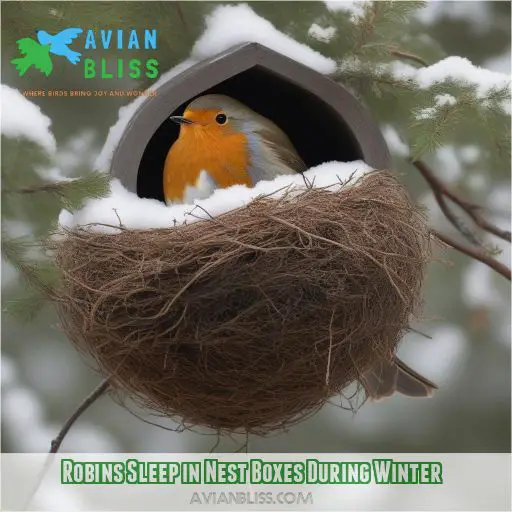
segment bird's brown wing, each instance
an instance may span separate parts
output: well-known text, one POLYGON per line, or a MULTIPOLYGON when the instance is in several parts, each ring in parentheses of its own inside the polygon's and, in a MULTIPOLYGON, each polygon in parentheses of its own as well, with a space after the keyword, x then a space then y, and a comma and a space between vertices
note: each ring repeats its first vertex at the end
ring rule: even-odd
POLYGON ((289 168, 298 173, 302 173, 306 171, 307 167, 300 157, 293 148, 291 149, 271 142, 265 141, 265 142, 269 147, 282 162, 289 168))
POLYGON ((397 358, 394 363, 383 361, 378 365, 365 373, 361 378, 361 382, 365 388, 369 396, 374 400, 378 400, 392 395, 395 391, 407 396, 414 397, 430 397, 438 387, 435 384, 413 370, 397 358))
POLYGON ((301 158, 287 135, 272 122, 270 120, 263 118, 260 122, 259 132, 261 139, 285 165, 294 171, 300 173, 304 172, 308 169, 301 158))

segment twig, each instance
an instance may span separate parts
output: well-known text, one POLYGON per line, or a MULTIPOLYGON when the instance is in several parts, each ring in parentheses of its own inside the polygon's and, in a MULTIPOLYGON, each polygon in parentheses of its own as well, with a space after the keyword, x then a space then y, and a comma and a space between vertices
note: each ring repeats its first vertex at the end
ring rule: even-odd
POLYGON ((217 448, 219 445, 221 441, 221 436, 219 432, 217 432, 217 439, 215 443, 211 449, 210 449, 209 453, 214 453, 217 448))
POLYGON ((483 251, 470 247, 464 246, 455 240, 435 230, 431 230, 431 233, 445 244, 487 265, 510 281, 511 279, 511 270, 505 265, 490 256, 486 255, 483 251))
POLYGON ((329 347, 327 363, 327 369, 326 371, 325 384, 327 388, 329 386, 330 368, 331 364, 332 346, 333 337, 332 330, 332 326, 334 318, 335 310, 333 309, 330 321, 329 328, 329 347))
POLYGON ((33 488, 29 493, 24 506, 23 510, 27 510, 46 476, 54 459, 53 454, 57 453, 65 437, 70 429, 76 421, 90 405, 96 401, 99 397, 105 393, 109 386, 109 380, 106 379, 85 399, 66 422, 56 437, 51 443, 51 447, 46 460, 33 488))
POLYGON ((399 50, 399 49, 391 47, 390 49, 389 47, 389 53, 399 58, 404 59, 410 60, 418 63, 422 65, 423 66, 428 66, 428 63, 421 57, 417 55, 399 50))
POLYGON ((116 208, 113 208, 113 210, 118 220, 119 224, 119 228, 124 229, 122 230, 126 229, 123 224, 116 208))
POLYGON ((497 227, 482 216, 482 207, 465 200, 444 184, 425 163, 419 160, 412 161, 412 163, 420 172, 434 192, 434 195, 441 209, 450 222, 473 244, 480 245, 478 238, 465 227, 450 210, 444 199, 446 197, 459 206, 473 221, 481 229, 511 243, 511 232, 497 227))
POLYGON ((3 190, 4 193, 13 194, 29 194, 44 193, 48 192, 55 193, 61 195, 61 188, 67 185, 69 185, 69 181, 57 181, 57 182, 20 188, 14 189, 9 189, 3 190))
POLYGON ((109 380, 106 379, 85 399, 65 423, 55 439, 51 443, 51 448, 49 453, 57 453, 65 437, 70 429, 77 420, 85 411, 92 404, 101 396, 106 392, 109 386, 109 380))
POLYGON ((483 243, 477 236, 477 235, 470 230, 461 219, 458 218, 451 210, 445 200, 445 197, 441 191, 437 188, 431 184, 431 187, 435 198, 441 210, 450 223, 458 229, 464 236, 467 239, 472 243, 480 247, 483 247, 483 243))
POLYGON ((244 444, 237 449, 234 453, 238 453, 243 452, 248 453, 249 451, 249 431, 246 431, 246 438, 244 444))

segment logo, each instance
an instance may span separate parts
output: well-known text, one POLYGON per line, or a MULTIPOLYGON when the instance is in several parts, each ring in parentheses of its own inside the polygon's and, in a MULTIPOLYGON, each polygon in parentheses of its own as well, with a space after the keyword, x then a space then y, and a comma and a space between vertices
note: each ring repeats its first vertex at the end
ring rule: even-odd
POLYGON ((143 74, 148 78, 153 79, 158 77, 158 60, 151 58, 145 60, 137 59, 126 59, 126 52, 133 50, 157 50, 157 31, 153 29, 145 29, 140 36, 135 29, 125 31, 121 29, 111 30, 87 30, 84 38, 78 38, 84 31, 80 28, 72 27, 53 35, 41 29, 36 32, 37 40, 30 38, 23 38, 16 41, 21 57, 11 60, 19 75, 23 76, 32 67, 49 77, 54 68, 53 56, 62 57, 75 66, 81 62, 82 54, 69 46, 73 44, 84 52, 102 50, 117 50, 123 53, 114 60, 111 55, 98 58, 84 58, 82 62, 83 77, 86 79, 95 78, 107 79, 127 77, 137 79, 143 74))
POLYGON ((18 48, 22 56, 21 58, 13 59, 11 62, 16 68, 20 76, 23 76, 27 71, 32 66, 47 76, 49 76, 53 70, 53 63, 50 54, 66 57, 70 63, 76 65, 80 60, 81 54, 72 50, 67 46, 83 31, 79 28, 68 28, 53 36, 43 30, 37 30, 37 41, 31 38, 24 38, 17 41, 18 48))

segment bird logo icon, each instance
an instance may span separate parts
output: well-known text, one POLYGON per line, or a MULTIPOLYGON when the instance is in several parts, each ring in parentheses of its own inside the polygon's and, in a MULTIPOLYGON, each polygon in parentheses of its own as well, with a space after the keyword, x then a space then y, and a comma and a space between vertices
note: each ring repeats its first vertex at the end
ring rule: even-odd
POLYGON ((17 41, 18 48, 22 56, 22 57, 14 59, 11 62, 16 68, 20 76, 23 76, 30 67, 33 66, 47 76, 52 72, 53 68, 52 60, 49 55, 50 49, 50 45, 42 45, 30 38, 24 38, 17 41))
POLYGON ((71 50, 68 46, 79 34, 83 32, 81 28, 68 28, 53 36, 43 30, 39 30, 37 33, 38 42, 42 45, 50 45, 50 53, 60 56, 64 56, 74 65, 80 61, 81 53, 71 50))
POLYGON ((65 57, 70 63, 75 65, 80 61, 81 53, 71 50, 68 46, 79 34, 83 32, 81 28, 68 28, 54 35, 42 30, 37 30, 37 41, 31 38, 23 38, 17 41, 18 49, 22 57, 16 58, 11 61, 18 72, 19 76, 23 76, 28 70, 32 66, 48 77, 53 70, 53 64, 50 54, 52 54, 65 57))

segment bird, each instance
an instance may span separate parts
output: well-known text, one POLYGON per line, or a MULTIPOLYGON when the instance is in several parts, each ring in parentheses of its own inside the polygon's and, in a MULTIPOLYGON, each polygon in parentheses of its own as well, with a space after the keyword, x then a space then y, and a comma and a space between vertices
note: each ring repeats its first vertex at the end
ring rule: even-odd
POLYGON ((360 380, 368 395, 374 402, 390 396, 397 392, 409 397, 419 397, 417 398, 431 397, 438 388, 437 385, 419 374, 413 370, 397 357, 394 361, 388 361, 382 360, 374 367, 362 375, 360 380))
POLYGON ((17 45, 22 57, 11 60, 20 76, 23 76, 30 67, 33 66, 47 76, 52 72, 53 68, 52 60, 49 55, 50 47, 49 45, 42 45, 31 38, 24 38, 17 41, 17 45))
POLYGON ((40 44, 45 45, 50 45, 50 53, 57 55, 66 57, 72 64, 76 64, 80 61, 81 53, 71 50, 68 46, 83 30, 79 28, 68 28, 54 35, 51 35, 47 32, 43 30, 37 30, 37 37, 40 44))
POLYGON ((186 107, 182 116, 170 115, 170 120, 180 125, 179 136, 169 149, 164 165, 163 182, 164 196, 167 204, 192 203, 194 199, 202 199, 210 196, 215 189, 229 187, 237 184, 252 187, 260 180, 272 180, 279 175, 301 173, 308 169, 289 138, 273 121, 259 114, 241 102, 229 96, 217 94, 206 94, 195 99, 186 107))

